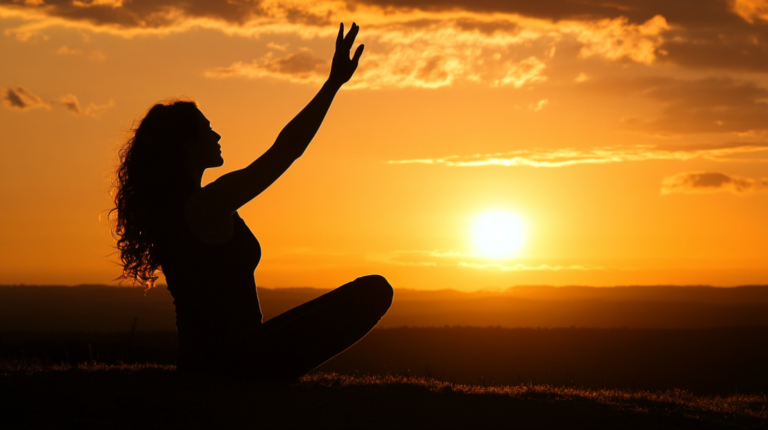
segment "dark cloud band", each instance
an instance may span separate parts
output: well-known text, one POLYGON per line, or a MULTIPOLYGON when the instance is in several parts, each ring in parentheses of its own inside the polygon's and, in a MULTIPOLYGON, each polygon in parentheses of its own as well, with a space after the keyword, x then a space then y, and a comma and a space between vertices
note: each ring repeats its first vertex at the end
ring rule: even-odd
POLYGON ((49 109, 51 106, 44 102, 41 97, 36 95, 29 90, 23 87, 8 88, 0 87, 0 98, 6 107, 13 110, 25 111, 38 108, 44 108, 49 109))
POLYGON ((667 177, 663 180, 661 192, 666 195, 674 193, 695 194, 704 194, 722 192, 729 192, 742 195, 751 193, 757 191, 764 191, 768 190, 768 178, 756 179, 747 178, 716 172, 686 172, 667 177))

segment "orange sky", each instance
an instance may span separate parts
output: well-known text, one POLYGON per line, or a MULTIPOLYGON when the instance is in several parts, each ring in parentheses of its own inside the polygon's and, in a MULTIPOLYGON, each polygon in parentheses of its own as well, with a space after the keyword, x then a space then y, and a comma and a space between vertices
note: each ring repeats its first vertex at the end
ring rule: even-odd
POLYGON ((258 285, 333 287, 368 273, 383 273, 395 287, 481 289, 526 284, 574 285, 685 284, 736 285, 768 281, 768 0, 636 0, 615 2, 451 0, 280 1, 0 0, 0 137, 0 283, 53 284, 110 283, 119 273, 107 222, 98 218, 110 208, 107 180, 126 131, 154 102, 182 95, 195 98, 222 138, 225 167, 207 173, 206 180, 245 165, 268 148, 284 125, 311 99, 327 74, 338 21, 362 26, 358 41, 367 45, 358 71, 339 95, 310 149, 273 187, 239 211, 265 249, 256 277, 258 285), (527 239, 517 256, 497 259, 480 256, 472 244, 472 222, 483 213, 498 208, 517 214, 527 224, 527 239))

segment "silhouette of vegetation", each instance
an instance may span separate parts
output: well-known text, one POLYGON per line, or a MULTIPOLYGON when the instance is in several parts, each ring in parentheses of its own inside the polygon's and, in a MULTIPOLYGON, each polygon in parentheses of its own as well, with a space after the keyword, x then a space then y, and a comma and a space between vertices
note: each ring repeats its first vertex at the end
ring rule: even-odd
MULTIPOLYGON (((517 329, 466 327, 376 329, 344 353, 323 364, 318 370, 329 372, 385 374, 392 372, 403 372, 466 384, 512 384, 529 383, 568 387, 649 390, 655 391, 679 388, 699 394, 765 393, 768 382, 768 348, 768 326, 701 329, 517 329)), ((0 332, 0 359, 38 360, 50 364, 66 363, 73 366, 86 361, 112 364, 153 362, 166 365, 176 364, 176 332, 60 333, 0 332)))
POLYGON ((768 418, 768 397, 760 395, 698 396, 682 390, 648 391, 557 387, 545 384, 522 384, 489 386, 458 384, 432 378, 393 374, 383 375, 346 375, 318 372, 305 376, 291 384, 245 382, 206 375, 179 375, 172 366, 153 364, 108 364, 45 365, 32 361, 0 361, 0 413, 9 428, 28 428, 78 426, 164 428, 228 428, 252 425, 256 417, 262 426, 289 428, 494 428, 514 426, 524 428, 578 428, 601 429, 629 428, 680 429, 760 428, 768 418))

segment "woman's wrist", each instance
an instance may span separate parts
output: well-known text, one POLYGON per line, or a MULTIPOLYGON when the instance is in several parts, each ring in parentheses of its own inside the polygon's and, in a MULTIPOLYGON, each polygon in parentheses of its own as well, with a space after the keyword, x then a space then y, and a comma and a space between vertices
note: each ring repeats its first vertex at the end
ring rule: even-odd
POLYGON ((344 82, 341 82, 338 80, 333 79, 333 77, 329 77, 326 81, 323 87, 327 87, 332 90, 337 91, 344 85, 344 82))

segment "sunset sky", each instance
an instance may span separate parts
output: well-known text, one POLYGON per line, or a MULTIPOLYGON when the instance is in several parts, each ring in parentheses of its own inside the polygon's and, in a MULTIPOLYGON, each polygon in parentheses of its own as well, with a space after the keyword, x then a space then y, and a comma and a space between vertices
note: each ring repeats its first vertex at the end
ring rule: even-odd
POLYGON ((110 284, 120 273, 105 213, 110 209, 109 178, 128 131, 155 102, 183 96, 197 101, 221 139, 225 166, 207 172, 205 181, 248 164, 272 144, 283 126, 313 97, 327 76, 339 22, 362 26, 357 41, 366 45, 358 72, 338 95, 318 135, 304 156, 270 189, 239 211, 263 246, 263 258, 256 272, 257 285, 333 287, 369 273, 381 273, 397 288, 478 290, 523 285, 731 285, 768 283, 768 0, 626 0, 622 1, 424 0, 300 1, 245 0, 0 0, 0 284, 110 284), (499 258, 476 246, 476 222, 490 212, 513 216, 524 226, 519 249, 499 258))

